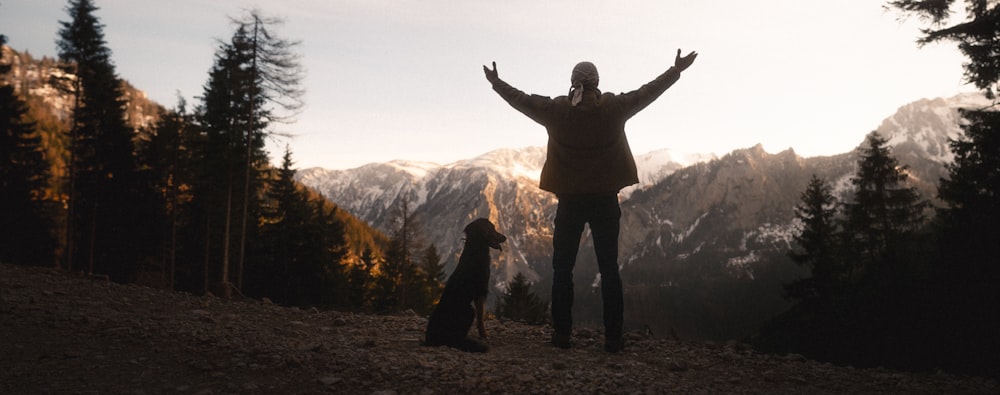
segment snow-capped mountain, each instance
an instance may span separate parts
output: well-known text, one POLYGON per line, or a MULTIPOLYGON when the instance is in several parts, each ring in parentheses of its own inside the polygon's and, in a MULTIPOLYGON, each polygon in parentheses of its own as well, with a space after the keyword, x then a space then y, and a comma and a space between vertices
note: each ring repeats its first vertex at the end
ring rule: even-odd
MULTIPOLYGON (((757 145, 716 158, 710 155, 680 155, 664 149, 636 157, 642 184, 628 188, 621 195, 623 209, 620 257, 628 307, 628 326, 646 325, 658 332, 670 330, 687 337, 730 338, 745 335, 763 320, 788 307, 781 295, 781 284, 805 274, 785 256, 797 227, 792 210, 812 174, 828 179, 846 197, 858 158, 858 150, 832 156, 803 158, 790 149, 773 155, 757 145)), ((460 252, 462 227, 476 217, 489 217, 510 238, 503 252, 495 254, 494 286, 500 287, 519 271, 538 283, 535 290, 545 297, 550 275, 551 235, 556 199, 536 186, 544 158, 544 147, 497 150, 472 159, 442 165, 398 161, 336 171, 313 168, 299 171, 300 180, 375 227, 386 231, 393 211, 405 198, 428 241, 435 244, 451 270, 460 252)), ((894 156, 910 167, 913 181, 928 199, 933 198, 937 179, 945 174, 944 165, 951 159, 947 141, 960 135, 958 108, 989 104, 982 96, 965 94, 945 99, 921 100, 903 106, 876 130, 890 141, 894 156)), ((599 293, 592 248, 587 238, 575 272, 577 288, 577 318, 600 323, 599 293)))
POLYGON ((947 141, 959 138, 963 133, 959 125, 963 122, 958 110, 962 108, 982 109, 989 106, 992 102, 976 92, 954 96, 950 98, 922 99, 901 107, 895 114, 884 120, 877 130, 882 135, 889 139, 888 145, 892 147, 894 156, 911 167, 912 173, 923 185, 917 185, 925 192, 933 192, 939 179, 947 174, 942 164, 953 162, 954 158, 947 141))
MULTIPOLYGON (((305 169, 298 172, 299 181, 319 191, 342 208, 379 229, 391 231, 391 222, 404 201, 413 213, 414 220, 420 224, 427 243, 433 243, 442 254, 449 269, 456 263, 462 243, 464 225, 479 217, 490 218, 508 237, 504 252, 496 257, 497 272, 494 277, 498 287, 521 271, 532 280, 540 280, 539 267, 548 260, 552 218, 555 212, 555 197, 537 187, 546 151, 540 146, 518 149, 502 149, 489 152, 475 158, 442 165, 430 163, 398 161, 370 164, 347 170, 305 169)), ((712 155, 678 155, 667 149, 636 157, 643 182, 628 189, 623 194, 653 185, 674 171, 692 162, 712 158, 712 155)))
MULTIPOLYGON (((862 142, 856 150, 834 156, 803 158, 788 150, 775 154, 765 153, 760 145, 735 151, 719 159, 681 169, 650 188, 635 193, 623 205, 623 229, 632 229, 622 234, 623 278, 641 278, 655 286, 651 294, 633 295, 633 305, 642 306, 641 300, 669 300, 699 295, 688 301, 689 306, 667 310, 639 307, 632 318, 644 321, 667 315, 666 325, 679 331, 724 338, 732 337, 757 326, 756 318, 745 313, 752 310, 763 316, 774 315, 785 307, 780 285, 803 273, 785 256, 800 225, 794 219, 793 210, 813 173, 830 181, 842 200, 851 196, 850 180, 855 174, 862 142)), ((945 164, 951 161, 948 140, 961 136, 959 108, 981 108, 990 103, 980 95, 963 94, 947 99, 921 100, 902 106, 875 130, 888 140, 894 157, 909 167, 910 181, 926 199, 934 201, 938 179, 946 174, 945 164)))

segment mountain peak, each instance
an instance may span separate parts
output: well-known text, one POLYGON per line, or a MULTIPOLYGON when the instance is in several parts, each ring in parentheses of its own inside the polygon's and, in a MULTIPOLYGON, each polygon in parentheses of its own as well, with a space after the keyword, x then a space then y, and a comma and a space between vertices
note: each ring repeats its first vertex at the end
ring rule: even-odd
POLYGON ((431 162, 410 161, 404 160, 394 160, 387 163, 387 165, 395 169, 409 174, 418 179, 427 176, 427 174, 435 169, 440 168, 442 165, 431 162))
POLYGON ((486 168, 514 177, 523 177, 537 182, 540 178, 540 174, 545 158, 545 148, 536 146, 530 146, 519 149, 505 148, 490 151, 471 159, 458 161, 445 166, 452 169, 473 168, 486 168))
POLYGON ((960 138, 963 133, 960 126, 963 122, 959 110, 989 107, 993 102, 978 93, 963 93, 947 98, 921 99, 901 106, 896 113, 886 118, 875 131, 888 140, 888 146, 893 147, 896 156, 909 155, 928 158, 939 163, 948 163, 954 160, 948 141, 960 138))

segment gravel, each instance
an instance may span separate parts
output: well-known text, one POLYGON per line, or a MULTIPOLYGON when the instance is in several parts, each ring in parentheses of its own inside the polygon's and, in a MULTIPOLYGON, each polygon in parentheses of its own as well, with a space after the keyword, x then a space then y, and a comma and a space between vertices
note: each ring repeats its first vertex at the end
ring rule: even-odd
POLYGON ((427 347, 420 344, 427 318, 415 314, 373 315, 278 306, 268 302, 250 299, 229 300, 116 283, 52 269, 0 264, 0 390, 0 394, 62 393, 83 394, 297 394, 326 393, 349 394, 558 394, 617 393, 640 394, 681 393, 934 393, 1000 393, 996 380, 942 373, 914 373, 881 369, 859 369, 816 362, 798 355, 766 355, 738 342, 714 343, 658 339, 639 332, 629 333, 624 353, 606 354, 600 331, 581 329, 574 333, 572 349, 558 349, 547 344, 551 328, 493 319, 488 320, 490 353, 471 354, 444 347, 427 347))

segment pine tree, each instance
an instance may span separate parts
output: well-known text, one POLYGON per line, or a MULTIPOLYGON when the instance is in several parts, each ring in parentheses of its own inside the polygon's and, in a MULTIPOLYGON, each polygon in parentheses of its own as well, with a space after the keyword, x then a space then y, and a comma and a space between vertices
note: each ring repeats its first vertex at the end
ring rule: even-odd
POLYGON ((406 247, 406 240, 402 236, 403 232, 397 230, 391 238, 384 261, 379 265, 377 274, 374 280, 372 292, 372 307, 379 312, 391 312, 404 310, 407 306, 406 298, 409 285, 407 281, 412 279, 417 275, 416 268, 406 247))
POLYGON ((298 304, 304 302, 295 295, 295 289, 301 286, 299 274, 308 271, 302 267, 309 262, 304 241, 309 235, 303 233, 305 224, 312 213, 306 197, 297 187, 293 179, 294 171, 291 167, 290 152, 286 150, 282 166, 277 170, 278 176, 271 181, 268 189, 269 203, 265 206, 260 243, 260 258, 250 274, 249 284, 257 286, 248 286, 248 293, 252 295, 266 296, 280 303, 289 304, 298 304))
POLYGON ((431 300, 435 301, 439 298, 444 286, 444 282, 446 278, 445 267, 440 255, 435 245, 431 243, 424 251, 421 262, 427 285, 427 292, 430 296, 431 300))
POLYGON ((939 311, 948 312, 938 319, 945 338, 954 339, 948 342, 949 358, 988 374, 997 374, 996 366, 1000 365, 1000 342, 995 335, 1000 330, 995 313, 1000 310, 1000 294, 996 287, 1000 279, 1000 266, 996 262, 1000 252, 1000 132, 1000 112, 975 110, 963 112, 969 123, 963 126, 965 137, 950 142, 956 160, 948 168, 948 176, 940 180, 939 197, 948 205, 938 210, 936 220, 941 252, 935 278, 942 282, 937 302, 942 306, 939 311))
POLYGON ((997 226, 1000 221, 1000 147, 1000 111, 962 111, 969 124, 963 125, 964 137, 951 141, 952 151, 955 155, 955 161, 947 166, 949 172, 947 177, 940 180, 939 197, 948 205, 938 211, 938 221, 942 228, 942 235, 948 246, 947 250, 954 254, 952 261, 955 271, 967 273, 971 279, 978 278, 991 283, 1000 278, 1000 269, 993 263, 1000 249, 997 242, 1000 238, 1000 231, 997 226))
POLYGON ((165 286, 172 289, 175 285, 178 260, 182 246, 179 233, 188 217, 188 204, 193 197, 190 191, 192 163, 191 148, 195 135, 192 117, 186 110, 186 102, 180 98, 176 109, 163 113, 148 140, 144 142, 141 157, 145 168, 149 169, 152 187, 156 190, 161 210, 158 221, 162 230, 160 257, 160 267, 165 286))
MULTIPOLYGON (((937 211, 937 233, 941 241, 937 278, 945 282, 937 295, 942 317, 935 317, 941 322, 943 345, 950 363, 978 372, 996 375, 1000 343, 997 339, 996 311, 1000 310, 1000 293, 996 292, 995 284, 1000 281, 1000 270, 995 263, 999 250, 1000 233, 996 225, 1000 220, 1000 133, 1000 121, 995 104, 987 108, 964 110, 962 114, 968 123, 962 126, 965 136, 950 142, 956 160, 948 167, 949 175, 940 181, 939 196, 948 206, 937 211)), ((963 64, 965 80, 980 89, 988 98, 995 99, 997 85, 1000 81, 1000 3, 993 1, 965 0, 965 20, 952 19, 952 10, 955 0, 898 0, 888 3, 908 15, 917 15, 932 27, 923 30, 918 43, 923 44, 945 41, 955 42, 967 61, 963 64)))
POLYGON ((311 245, 309 249, 316 258, 321 274, 320 295, 320 304, 332 306, 343 306, 349 293, 346 269, 344 262, 348 254, 345 224, 341 219, 340 208, 323 198, 310 198, 314 208, 314 215, 309 228, 315 231, 315 243, 311 245))
POLYGON ((343 225, 336 217, 336 207, 328 206, 323 199, 312 200, 294 179, 296 172, 292 167, 291 152, 286 150, 282 166, 277 172, 277 176, 270 182, 269 195, 259 241, 253 249, 255 259, 249 278, 250 289, 256 296, 268 296, 279 302, 292 305, 340 305, 347 296, 345 276, 343 272, 342 261, 346 251, 343 225))
MULTIPOLYGON (((48 178, 48 165, 44 160, 41 139, 35 129, 35 125, 26 119, 28 110, 25 104, 15 93, 13 86, 3 84, 0 88, 0 225, 0 254, 0 262, 39 265, 53 265, 55 243, 50 214, 46 209, 42 199, 48 178)), ((7 60, 0 58, 0 76, 8 73, 11 67, 7 60)), ((6 44, 6 37, 0 34, 0 49, 6 44)))
POLYGON ((349 290, 347 300, 347 307, 353 310, 360 311, 367 311, 371 306, 370 295, 370 291, 373 286, 373 277, 375 268, 379 266, 373 250, 367 247, 361 255, 360 259, 348 268, 348 282, 349 290))
POLYGON ((280 20, 261 17, 258 12, 252 11, 246 19, 233 20, 236 28, 231 40, 220 45, 198 113, 207 137, 200 156, 203 160, 201 205, 205 214, 204 243, 208 251, 205 255, 206 274, 218 279, 221 291, 228 293, 232 287, 241 289, 246 256, 247 244, 254 241, 261 216, 262 169, 266 167, 268 160, 264 143, 272 123, 291 122, 294 114, 301 106, 302 91, 297 87, 302 77, 298 57, 292 50, 297 43, 280 39, 270 31, 280 20), (212 262, 221 262, 218 268, 212 268, 212 262))
POLYGON ((806 190, 801 195, 801 203, 795 206, 795 216, 803 225, 802 231, 793 238, 798 247, 790 251, 789 255, 795 263, 809 268, 812 274, 812 278, 800 280, 786 286, 787 297, 803 300, 813 298, 826 299, 830 297, 837 273, 836 256, 837 226, 835 222, 836 208, 836 199, 832 193, 832 187, 825 181, 814 174, 810 180, 806 190))
POLYGON ((247 79, 248 107, 246 111, 246 153, 244 167, 244 183, 237 276, 237 288, 242 287, 248 220, 248 209, 251 204, 251 180, 254 176, 254 171, 260 164, 254 157, 254 146, 263 140, 263 133, 271 122, 288 122, 302 106, 301 98, 304 92, 300 89, 302 73, 297 54, 292 51, 298 43, 281 39, 271 32, 272 27, 282 23, 280 19, 262 17, 258 11, 251 11, 246 19, 235 21, 238 26, 237 37, 242 38, 240 48, 244 49, 248 62, 243 68, 247 79))
POLYGON ((390 238, 388 247, 385 253, 385 259, 379 267, 372 292, 373 306, 377 311, 383 312, 400 311, 415 307, 414 302, 421 302, 413 299, 414 290, 419 288, 423 282, 424 275, 415 259, 415 251, 419 251, 421 243, 418 239, 417 224, 414 220, 410 209, 408 200, 404 199, 399 202, 399 206, 395 213, 395 226, 390 238))
POLYGON ((432 244, 424 249, 413 277, 409 285, 411 297, 408 298, 412 307, 417 313, 426 315, 431 313, 438 300, 443 292, 445 275, 444 270, 444 265, 435 245, 432 244))
POLYGON ((507 318, 513 320, 526 322, 536 324, 544 322, 547 316, 547 304, 542 301, 531 289, 532 284, 528 282, 524 274, 519 272, 514 277, 511 282, 507 285, 501 298, 498 302, 496 309, 497 316, 507 318))
POLYGON ((923 36, 917 42, 922 45, 942 41, 956 42, 960 51, 969 59, 964 65, 966 81, 972 83, 980 89, 990 98, 994 98, 996 85, 1000 79, 1000 4, 994 1, 972 0, 964 0, 966 20, 952 25, 947 25, 952 22, 953 6, 956 0, 896 0, 887 2, 890 6, 909 14, 915 15, 931 24, 932 28, 922 30, 923 36))
POLYGON ((69 228, 72 234, 68 241, 68 265, 71 269, 77 264, 85 264, 87 272, 107 273, 117 280, 129 280, 140 270, 138 262, 150 254, 151 240, 156 240, 143 221, 156 213, 152 191, 140 176, 135 159, 134 130, 125 122, 125 102, 121 82, 115 73, 110 50, 106 47, 101 24, 94 13, 98 8, 89 0, 70 0, 67 11, 73 20, 61 23, 58 43, 60 60, 75 66, 77 82, 75 93, 77 105, 74 109, 70 148, 72 154, 69 228))
POLYGON ((925 217, 923 211, 928 207, 914 187, 907 187, 905 183, 908 177, 906 166, 900 166, 897 160, 892 156, 886 139, 874 132, 867 137, 868 148, 862 148, 856 175, 850 180, 855 188, 852 202, 845 203, 846 218, 845 227, 847 249, 857 254, 855 258, 863 275, 870 275, 894 277, 902 274, 905 268, 901 267, 906 261, 903 254, 914 233, 924 224, 925 217))
POLYGON ((307 295, 318 291, 317 287, 305 285, 309 281, 320 277, 319 262, 314 250, 308 250, 315 245, 316 240, 310 240, 315 236, 307 227, 314 213, 304 192, 299 190, 294 180, 295 169, 292 169, 291 152, 286 150, 282 166, 278 171, 278 175, 271 183, 268 193, 270 203, 265 207, 262 233, 260 241, 262 248, 256 271, 263 275, 254 276, 257 282, 263 285, 261 294, 282 303, 299 305, 319 302, 315 294, 307 295))
MULTIPOLYGON (((240 212, 244 178, 242 174, 247 161, 246 152, 250 150, 253 163, 266 162, 263 139, 259 134, 250 134, 256 137, 248 147, 246 142, 248 102, 250 81, 245 70, 245 65, 249 63, 244 30, 238 28, 231 41, 220 45, 201 98, 202 102, 195 111, 198 122, 204 136, 195 149, 196 181, 193 186, 196 198, 195 204, 200 224, 198 231, 201 235, 204 254, 204 290, 214 289, 227 297, 234 286, 230 267, 236 241, 233 237, 233 227, 239 225, 235 212, 240 212)), ((261 186, 261 179, 255 176, 249 180, 254 184, 251 189, 257 191, 261 186)), ((248 211, 248 215, 258 215, 259 210, 248 211)), ((256 207, 256 200, 250 203, 256 207)), ((255 165, 253 174, 257 174, 255 165)))

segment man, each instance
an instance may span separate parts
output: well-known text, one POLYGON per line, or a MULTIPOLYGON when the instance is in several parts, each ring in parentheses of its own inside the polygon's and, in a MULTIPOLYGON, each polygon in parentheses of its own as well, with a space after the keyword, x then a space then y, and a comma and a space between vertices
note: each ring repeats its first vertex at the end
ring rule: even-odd
POLYGON ((551 343, 560 348, 571 348, 573 289, 572 273, 585 223, 590 225, 601 278, 605 339, 604 350, 614 353, 623 350, 623 299, 622 284, 617 263, 620 211, 618 193, 623 187, 638 183, 637 169, 624 130, 625 122, 651 103, 680 78, 681 72, 689 67, 697 57, 695 51, 682 57, 678 48, 674 66, 649 83, 632 92, 617 95, 598 91, 599 76, 596 67, 591 62, 581 62, 572 70, 570 94, 553 98, 526 94, 499 79, 495 61, 491 69, 483 65, 484 73, 495 91, 511 106, 545 127, 548 134, 547 155, 540 179, 540 188, 556 194, 558 201, 553 240, 553 277, 551 307, 554 330, 551 343))

